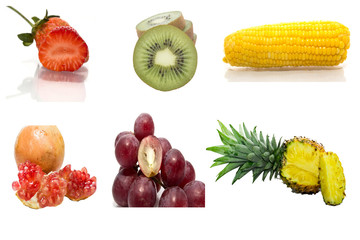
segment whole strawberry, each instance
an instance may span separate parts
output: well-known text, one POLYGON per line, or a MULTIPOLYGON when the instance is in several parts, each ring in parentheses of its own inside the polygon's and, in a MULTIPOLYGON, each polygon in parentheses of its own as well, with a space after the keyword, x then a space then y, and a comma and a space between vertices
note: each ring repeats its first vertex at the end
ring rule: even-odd
POLYGON ((22 41, 24 46, 30 46, 35 40, 39 53, 39 59, 43 66, 54 71, 75 71, 81 67, 89 58, 89 54, 88 47, 84 40, 80 36, 75 29, 74 29, 65 21, 58 16, 54 15, 49 15, 47 10, 44 18, 40 19, 37 17, 32 17, 33 23, 12 7, 8 6, 11 9, 20 15, 24 20, 30 24, 32 28, 31 33, 23 33, 18 35, 18 38, 22 41))

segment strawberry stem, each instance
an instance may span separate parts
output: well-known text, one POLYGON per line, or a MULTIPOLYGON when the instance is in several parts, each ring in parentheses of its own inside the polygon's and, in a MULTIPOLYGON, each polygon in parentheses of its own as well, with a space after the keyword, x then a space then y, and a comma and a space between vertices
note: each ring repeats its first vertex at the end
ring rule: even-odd
POLYGON ((34 24, 33 24, 24 16, 18 11, 14 8, 11 6, 6 6, 11 9, 19 15, 27 22, 32 26, 30 27, 34 27, 34 24))

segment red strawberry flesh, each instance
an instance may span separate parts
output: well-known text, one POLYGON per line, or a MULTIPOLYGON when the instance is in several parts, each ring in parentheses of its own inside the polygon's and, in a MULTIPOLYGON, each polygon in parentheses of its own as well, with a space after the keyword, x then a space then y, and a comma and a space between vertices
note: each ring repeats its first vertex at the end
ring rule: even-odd
POLYGON ((39 48, 39 59, 43 66, 51 70, 56 71, 76 71, 87 61, 89 52, 88 47, 84 40, 80 36, 72 27, 66 26, 61 26, 53 29, 47 36, 39 48))
POLYGON ((54 17, 55 18, 51 18, 46 22, 36 31, 35 38, 37 48, 39 48, 41 44, 45 41, 48 34, 54 29, 61 26, 70 26, 68 23, 60 18, 54 17))

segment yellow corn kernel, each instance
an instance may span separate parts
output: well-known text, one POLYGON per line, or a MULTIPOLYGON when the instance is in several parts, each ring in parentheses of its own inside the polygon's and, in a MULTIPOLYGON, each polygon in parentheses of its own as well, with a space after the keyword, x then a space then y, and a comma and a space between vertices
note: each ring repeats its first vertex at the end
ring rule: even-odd
POLYGON ((232 66, 264 68, 273 67, 296 66, 334 66, 339 64, 346 60, 347 50, 350 46, 350 32, 348 28, 338 22, 326 21, 313 21, 311 22, 305 22, 285 23, 252 27, 238 31, 226 37, 224 43, 224 48, 225 56, 222 60, 232 66))

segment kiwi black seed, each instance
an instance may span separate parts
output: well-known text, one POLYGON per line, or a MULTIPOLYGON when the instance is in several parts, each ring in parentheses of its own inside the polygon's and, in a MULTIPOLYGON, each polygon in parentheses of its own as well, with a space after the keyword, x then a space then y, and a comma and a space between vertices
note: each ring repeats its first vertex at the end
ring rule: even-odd
POLYGON ((197 52, 193 41, 181 30, 176 27, 169 25, 160 25, 162 26, 157 26, 147 31, 139 38, 134 50, 133 61, 135 71, 139 77, 141 79, 150 86, 158 90, 165 91, 173 90, 181 87, 188 83, 193 77, 195 73, 197 65, 197 52))
POLYGON ((136 25, 136 29, 138 37, 140 37, 148 30, 156 26, 161 25, 171 25, 176 27, 182 30, 185 28, 186 23, 184 18, 181 12, 179 11, 174 11, 170 12, 166 12, 157 14, 146 19, 142 21, 136 25))

